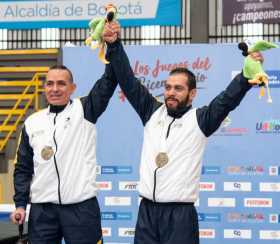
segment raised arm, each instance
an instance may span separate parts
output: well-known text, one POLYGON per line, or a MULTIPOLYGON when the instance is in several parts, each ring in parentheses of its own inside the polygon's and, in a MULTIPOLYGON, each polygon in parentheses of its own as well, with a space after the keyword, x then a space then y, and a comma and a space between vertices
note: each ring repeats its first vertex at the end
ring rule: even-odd
MULTIPOLYGON (((140 117, 144 126, 149 119, 154 111, 162 104, 154 97, 150 93, 146 87, 135 77, 130 64, 129 60, 121 43, 120 39, 113 41, 108 38, 107 41, 108 45, 107 54, 107 59, 112 66, 114 73, 119 84, 122 90, 129 101, 140 117)), ((112 22, 105 25, 105 32, 110 33, 110 31, 114 31, 115 28, 119 28, 119 26, 116 22, 112 22)))
POLYGON ((251 80, 255 78, 258 74, 258 69, 255 69, 255 63, 260 63, 261 67, 264 59, 260 52, 256 51, 247 54, 254 62, 246 62, 246 58, 245 60, 242 73, 236 76, 225 90, 220 94, 212 100, 209 106, 205 106, 197 110, 197 115, 198 123, 200 127, 203 132, 207 137, 214 133, 219 127, 222 122, 226 117, 230 111, 234 110, 240 103, 243 98, 247 92, 252 86, 251 80))
POLYGON ((108 59, 112 65, 115 74, 118 82, 122 90, 129 101, 140 117, 142 122, 144 126, 153 113, 162 103, 160 102, 154 97, 152 95, 145 86, 141 84, 140 80, 135 77, 131 67, 126 53, 125 52, 120 40, 117 40, 114 44, 109 44, 108 51, 109 52, 108 59))
POLYGON ((85 118, 91 122, 96 123, 99 117, 105 110, 109 102, 109 101, 113 94, 117 85, 117 83, 111 64, 107 64, 105 68, 105 72, 99 80, 97 80, 95 84, 88 95, 89 96, 82 97, 81 100, 84 110, 85 118))
POLYGON ((227 88, 212 100, 209 105, 201 108, 197 109, 197 117, 199 126, 205 136, 209 136, 215 132, 219 127, 230 111, 234 110, 240 103, 243 98, 247 92, 252 86, 248 83, 248 79, 246 79, 242 74, 238 74, 232 81, 227 88))

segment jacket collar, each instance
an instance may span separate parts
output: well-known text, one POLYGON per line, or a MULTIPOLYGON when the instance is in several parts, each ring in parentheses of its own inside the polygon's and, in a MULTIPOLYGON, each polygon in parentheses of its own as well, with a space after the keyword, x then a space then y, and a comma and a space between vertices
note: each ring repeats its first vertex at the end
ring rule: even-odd
POLYGON ((187 106, 182 108, 180 108, 176 110, 168 110, 168 107, 167 110, 168 115, 176 119, 180 118, 192 108, 192 105, 187 106))
POLYGON ((49 113, 53 113, 57 114, 65 110, 67 106, 68 108, 70 104, 72 104, 73 101, 71 99, 67 104, 63 105, 55 105, 49 104, 48 109, 48 115, 49 113))

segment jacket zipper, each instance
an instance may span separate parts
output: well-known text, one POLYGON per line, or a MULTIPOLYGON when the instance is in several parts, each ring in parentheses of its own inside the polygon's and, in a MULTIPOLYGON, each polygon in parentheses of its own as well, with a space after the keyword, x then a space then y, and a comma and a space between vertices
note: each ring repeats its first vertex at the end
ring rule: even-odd
MULTIPOLYGON (((157 170, 160 168, 156 168, 156 170, 154 172, 154 181, 153 196, 153 202, 156 202, 155 194, 156 188, 156 176, 157 170)), ((170 133, 170 129, 172 124, 174 123, 175 119, 174 117, 173 119, 169 125, 167 131, 166 135, 166 139, 167 139, 170 133)))
MULTIPOLYGON (((58 179, 58 192, 59 204, 61 205, 62 203, 61 198, 60 183, 60 177, 57 164, 56 157, 57 147, 58 149, 57 143, 55 138, 56 128, 54 131, 53 138, 55 145, 56 149, 54 155, 54 162, 57 175, 58 179)), ((58 114, 56 113, 55 117, 54 118, 54 126, 56 123, 56 119, 58 114)))
POLYGON ((170 124, 169 124, 166 136, 166 140, 167 139, 170 133, 170 129, 172 124, 174 123, 175 119, 174 117, 172 121, 170 124))

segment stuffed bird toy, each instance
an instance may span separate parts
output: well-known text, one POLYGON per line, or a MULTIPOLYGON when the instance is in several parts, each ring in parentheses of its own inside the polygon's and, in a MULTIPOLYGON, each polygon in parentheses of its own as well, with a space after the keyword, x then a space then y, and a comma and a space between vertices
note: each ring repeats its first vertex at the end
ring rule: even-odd
POLYGON ((276 44, 262 40, 258 40, 254 45, 249 48, 248 47, 246 43, 244 42, 239 43, 238 48, 242 51, 242 55, 246 57, 244 61, 243 72, 244 76, 249 79, 249 83, 254 85, 258 85, 261 87, 259 96, 260 98, 264 96, 265 92, 265 87, 267 88, 267 92, 268 98, 267 102, 272 104, 272 99, 270 93, 268 81, 268 76, 263 69, 262 65, 262 61, 257 61, 252 58, 253 53, 254 53, 267 50, 273 48, 277 48, 278 46, 276 44))
POLYGON ((116 16, 117 10, 115 6, 109 3, 106 7, 106 18, 104 18, 92 19, 89 24, 90 32, 90 36, 86 39, 85 43, 93 49, 99 48, 98 58, 105 64, 106 64, 110 63, 106 60, 105 55, 106 44, 102 37, 103 32, 106 22, 108 22, 112 21, 116 19, 116 16), (96 42, 94 44, 93 40, 94 41, 96 42))

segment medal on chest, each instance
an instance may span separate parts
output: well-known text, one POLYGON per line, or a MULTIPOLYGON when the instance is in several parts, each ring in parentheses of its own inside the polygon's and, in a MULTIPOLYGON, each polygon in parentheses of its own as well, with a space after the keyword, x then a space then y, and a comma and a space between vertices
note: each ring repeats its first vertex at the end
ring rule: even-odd
POLYGON ((167 152, 167 140, 166 135, 168 128, 167 129, 162 122, 161 127, 162 127, 160 136, 159 141, 159 149, 157 154, 155 158, 155 161, 157 168, 161 168, 168 164, 169 160, 169 158, 167 152))
POLYGON ((158 168, 160 168, 164 166, 168 163, 169 159, 167 153, 163 152, 159 152, 161 153, 158 153, 155 159, 156 164, 158 168))
POLYGON ((54 151, 52 147, 50 146, 46 146, 42 149, 41 153, 41 157, 45 160, 47 161, 48 160, 54 155, 54 151))

